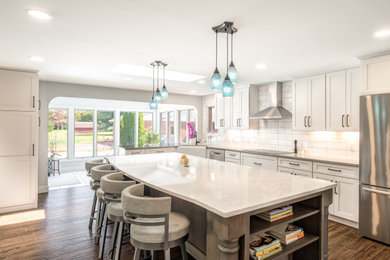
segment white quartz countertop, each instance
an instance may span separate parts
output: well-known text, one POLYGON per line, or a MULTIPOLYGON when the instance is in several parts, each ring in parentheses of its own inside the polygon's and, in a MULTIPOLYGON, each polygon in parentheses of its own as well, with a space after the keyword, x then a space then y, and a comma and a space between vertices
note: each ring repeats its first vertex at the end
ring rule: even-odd
POLYGON ((107 157, 110 163, 116 168, 124 172, 127 176, 165 193, 196 204, 216 214, 226 218, 260 209, 333 188, 335 184, 327 181, 307 178, 305 177, 282 174, 278 172, 204 158, 192 156, 188 156, 189 160, 189 167, 184 167, 179 162, 182 154, 176 153, 164 153, 160 154, 147 154, 107 157))

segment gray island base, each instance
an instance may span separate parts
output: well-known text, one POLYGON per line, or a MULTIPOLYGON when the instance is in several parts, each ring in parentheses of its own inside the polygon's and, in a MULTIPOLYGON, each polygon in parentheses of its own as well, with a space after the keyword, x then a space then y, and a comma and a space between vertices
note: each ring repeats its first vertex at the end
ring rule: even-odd
POLYGON ((335 184, 326 181, 310 179, 299 176, 290 176, 271 171, 203 158, 189 156, 190 167, 183 167, 180 163, 181 154, 175 153, 137 155, 108 157, 109 162, 117 169, 124 172, 127 177, 143 183, 147 186, 147 193, 151 196, 172 196, 172 210, 185 214, 192 221, 187 246, 187 252, 197 259, 227 259, 251 259, 249 251, 250 235, 269 231, 278 226, 292 223, 303 228, 305 233, 304 237, 287 245, 282 245, 282 251, 266 259, 327 259, 328 231, 328 208, 332 201, 333 188, 335 184), (283 219, 273 222, 268 222, 255 216, 262 212, 286 205, 292 205, 294 214, 283 219))

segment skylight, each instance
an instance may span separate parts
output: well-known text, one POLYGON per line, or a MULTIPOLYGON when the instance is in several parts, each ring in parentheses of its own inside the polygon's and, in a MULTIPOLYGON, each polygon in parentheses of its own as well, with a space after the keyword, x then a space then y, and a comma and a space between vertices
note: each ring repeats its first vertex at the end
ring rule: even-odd
MULTIPOLYGON (((127 64, 119 64, 119 65, 115 67, 110 71, 113 73, 118 74, 135 76, 146 77, 152 78, 153 74, 152 69, 151 67, 147 67, 127 64)), ((170 70, 166 70, 165 73, 166 80, 178 81, 183 82, 191 82, 205 78, 205 76, 201 75, 187 73, 172 71, 170 70)), ((160 71, 160 72, 162 76, 162 67, 160 71)))

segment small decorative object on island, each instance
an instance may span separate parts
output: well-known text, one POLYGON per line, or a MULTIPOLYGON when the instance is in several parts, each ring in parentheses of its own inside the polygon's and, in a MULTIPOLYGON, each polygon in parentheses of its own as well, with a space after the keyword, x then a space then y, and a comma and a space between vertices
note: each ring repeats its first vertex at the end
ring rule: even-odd
POLYGON ((181 157, 180 164, 181 164, 186 167, 188 167, 189 161, 189 160, 185 154, 184 153, 181 157))
POLYGON ((151 110, 152 109, 157 109, 158 105, 161 101, 162 100, 166 100, 168 97, 168 92, 165 85, 165 68, 167 64, 161 61, 155 61, 150 64, 153 68, 153 87, 152 98, 149 104, 151 110), (163 66, 163 87, 161 92, 159 88, 160 84, 160 75, 159 77, 160 66, 163 66), (157 67, 157 71, 156 84, 157 89, 155 93, 155 67, 157 67))
POLYGON ((237 83, 238 76, 237 71, 233 62, 233 34, 237 32, 237 29, 234 27, 232 22, 224 22, 223 24, 216 26, 212 28, 216 35, 216 66, 213 74, 211 78, 211 86, 212 90, 216 90, 217 91, 221 89, 222 78, 219 72, 217 63, 218 61, 217 57, 218 55, 218 33, 226 33, 227 46, 226 65, 226 75, 222 85, 222 93, 223 97, 232 97, 234 94, 234 87, 233 83, 237 83), (229 33, 231 36, 231 43, 230 50, 231 48, 230 67, 229 65, 229 33))

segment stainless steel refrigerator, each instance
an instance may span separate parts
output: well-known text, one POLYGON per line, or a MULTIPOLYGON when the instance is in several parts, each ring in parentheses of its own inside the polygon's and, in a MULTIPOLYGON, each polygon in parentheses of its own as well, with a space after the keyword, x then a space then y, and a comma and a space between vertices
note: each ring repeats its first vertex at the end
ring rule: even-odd
POLYGON ((377 94, 375 95, 360 96, 360 145, 359 154, 360 160, 359 164, 360 176, 360 194, 359 217, 359 233, 364 236, 390 245, 390 94, 377 94))

